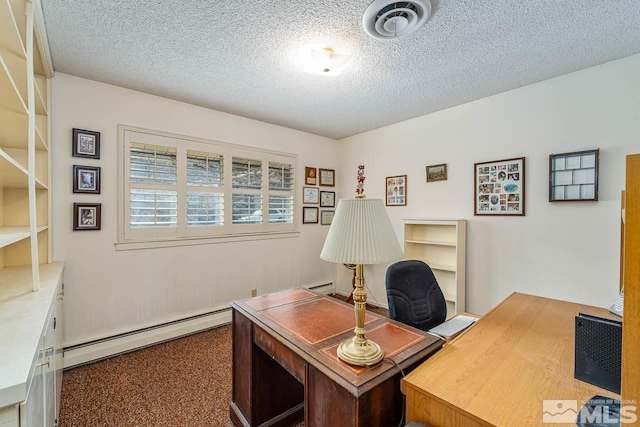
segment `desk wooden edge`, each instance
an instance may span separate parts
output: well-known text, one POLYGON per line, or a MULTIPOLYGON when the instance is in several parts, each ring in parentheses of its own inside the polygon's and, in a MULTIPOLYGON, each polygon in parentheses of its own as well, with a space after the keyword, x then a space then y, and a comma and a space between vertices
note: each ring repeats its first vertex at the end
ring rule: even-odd
POLYGON ((422 422, 426 421, 419 414, 429 413, 430 419, 445 420, 452 425, 459 427, 475 427, 479 426, 492 427, 496 427, 495 425, 484 420, 431 394, 423 391, 408 383, 402 378, 401 385, 401 391, 406 397, 406 424, 415 421, 422 422))

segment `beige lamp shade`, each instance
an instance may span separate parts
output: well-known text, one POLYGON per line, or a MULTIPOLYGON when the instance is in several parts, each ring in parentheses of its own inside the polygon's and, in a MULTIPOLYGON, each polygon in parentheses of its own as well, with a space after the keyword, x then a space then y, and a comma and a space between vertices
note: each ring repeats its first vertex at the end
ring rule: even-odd
POLYGON ((323 260, 336 263, 357 264, 377 264, 395 261, 403 257, 403 253, 396 236, 382 200, 378 199, 356 198, 352 199, 343 199, 339 202, 320 256, 323 260))

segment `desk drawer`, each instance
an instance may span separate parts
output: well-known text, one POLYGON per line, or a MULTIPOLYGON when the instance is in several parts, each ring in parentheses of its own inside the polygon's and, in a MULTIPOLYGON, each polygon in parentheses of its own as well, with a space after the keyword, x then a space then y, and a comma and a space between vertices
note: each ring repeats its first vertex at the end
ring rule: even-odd
POLYGON ((258 326, 254 325, 254 331, 253 335, 254 343, 277 362, 281 366, 301 383, 305 385, 305 361, 288 347, 271 336, 258 326))

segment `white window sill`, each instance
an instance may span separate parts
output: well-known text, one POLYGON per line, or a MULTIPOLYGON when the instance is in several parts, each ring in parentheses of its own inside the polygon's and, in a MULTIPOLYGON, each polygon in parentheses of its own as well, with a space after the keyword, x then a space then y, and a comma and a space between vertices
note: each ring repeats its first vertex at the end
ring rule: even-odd
POLYGON ((292 238, 296 238, 300 236, 300 231, 290 231, 288 232, 279 232, 257 233, 242 235, 232 235, 209 237, 170 239, 140 240, 135 241, 119 242, 115 243, 116 250, 134 250, 172 247, 200 245, 214 244, 247 241, 292 238))

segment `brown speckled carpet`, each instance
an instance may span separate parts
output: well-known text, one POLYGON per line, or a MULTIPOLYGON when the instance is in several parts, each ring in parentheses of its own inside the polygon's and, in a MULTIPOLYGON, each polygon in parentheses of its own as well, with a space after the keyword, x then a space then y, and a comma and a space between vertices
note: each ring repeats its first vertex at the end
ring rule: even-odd
MULTIPOLYGON (((233 426, 229 418, 229 407, 231 399, 231 383, 232 349, 231 325, 221 327, 153 346, 73 369, 64 372, 59 420, 59 427, 83 427, 104 426, 113 427, 178 426, 229 427, 233 426)), ((388 315, 386 309, 373 309, 384 315, 388 315)), ((305 425, 301 421, 297 426, 305 425)))
POLYGON ((231 398, 231 326, 221 327, 69 370, 64 372, 59 423, 59 427, 118 426, 232 426, 229 417, 229 406, 231 398))

